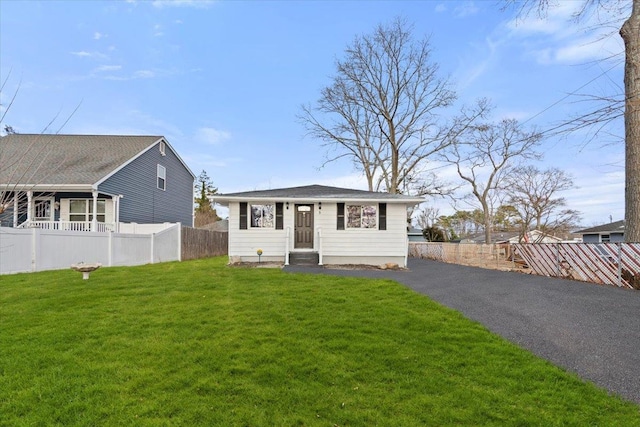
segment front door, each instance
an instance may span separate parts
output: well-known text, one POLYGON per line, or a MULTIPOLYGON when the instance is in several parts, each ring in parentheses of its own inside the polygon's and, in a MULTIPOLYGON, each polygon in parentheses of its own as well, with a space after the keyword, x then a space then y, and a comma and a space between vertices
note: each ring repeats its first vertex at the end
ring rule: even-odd
POLYGON ((314 226, 313 217, 313 205, 306 204, 304 205, 300 204, 295 206, 296 213, 295 228, 295 243, 294 247, 297 249, 313 249, 313 230, 314 226))

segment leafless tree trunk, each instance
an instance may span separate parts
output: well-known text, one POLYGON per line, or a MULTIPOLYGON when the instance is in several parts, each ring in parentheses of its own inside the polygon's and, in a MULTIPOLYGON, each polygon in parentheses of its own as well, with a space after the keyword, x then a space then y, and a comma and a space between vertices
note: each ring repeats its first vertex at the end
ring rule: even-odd
POLYGON ((619 33, 624 40, 626 57, 624 78, 625 94, 625 208, 625 241, 630 242, 640 242, 640 95, 640 0, 633 0, 631 15, 623 25, 619 33))

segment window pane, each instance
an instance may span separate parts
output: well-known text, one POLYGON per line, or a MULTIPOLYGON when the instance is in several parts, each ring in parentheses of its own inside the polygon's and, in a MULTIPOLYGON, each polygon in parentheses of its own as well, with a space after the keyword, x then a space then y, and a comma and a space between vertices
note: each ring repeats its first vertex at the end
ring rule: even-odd
POLYGON ((98 214, 102 214, 106 213, 106 201, 104 200, 98 200, 97 203, 97 212, 98 214))
POLYGON ((275 215, 274 214, 274 205, 271 204, 267 205, 251 205, 251 227, 258 228, 273 228, 275 215))
POLYGON ((72 221, 78 221, 82 222, 86 221, 86 216, 84 215, 73 214, 69 216, 69 220, 72 221))
POLYGON ((375 206, 363 206, 362 212, 362 228, 376 228, 376 224, 377 214, 375 206))
POLYGON ((84 214, 88 211, 87 210, 86 200, 70 200, 70 213, 79 213, 84 214))
POLYGON ((361 222, 362 206, 350 205, 347 208, 347 228, 361 228, 361 222))

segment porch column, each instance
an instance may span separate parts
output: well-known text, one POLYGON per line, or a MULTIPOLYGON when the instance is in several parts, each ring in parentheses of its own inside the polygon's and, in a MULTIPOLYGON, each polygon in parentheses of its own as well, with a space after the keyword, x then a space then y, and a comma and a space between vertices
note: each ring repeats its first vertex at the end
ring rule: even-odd
POLYGON ((120 196, 112 196, 113 215, 114 227, 113 231, 118 233, 119 223, 119 204, 120 196))
POLYGON ((92 200, 93 206, 93 214, 91 226, 91 231, 96 233, 97 229, 97 209, 98 193, 97 189, 96 190, 92 191, 93 202, 92 200))
POLYGON ((27 190, 27 217, 26 221, 28 225, 29 225, 32 219, 32 207, 33 191, 29 190, 28 192, 27 190))
POLYGON ((13 208, 13 226, 14 228, 18 226, 18 219, 19 221, 18 213, 19 205, 18 201, 20 196, 20 192, 16 191, 15 193, 14 191, 13 208))

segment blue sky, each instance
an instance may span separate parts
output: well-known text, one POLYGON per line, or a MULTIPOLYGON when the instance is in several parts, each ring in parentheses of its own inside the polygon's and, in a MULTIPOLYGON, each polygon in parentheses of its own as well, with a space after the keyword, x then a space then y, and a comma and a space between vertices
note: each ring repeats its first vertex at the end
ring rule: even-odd
MULTIPOLYGON (((378 23, 387 23, 399 15, 414 24, 415 37, 430 36, 433 58, 442 73, 455 83, 460 105, 473 103, 479 97, 488 97, 496 107, 494 118, 515 118, 543 128, 584 108, 565 96, 569 93, 607 93, 623 81, 623 45, 616 31, 587 19, 578 25, 570 22, 570 15, 581 2, 563 2, 542 21, 533 15, 516 21, 514 11, 502 11, 495 1, 187 1, 25 1, 0 0, 0 79, 6 82, 0 101, 3 113, 19 85, 18 95, 3 121, 21 133, 38 133, 54 118, 50 131, 56 131, 64 124, 63 133, 165 135, 196 175, 204 168, 222 193, 312 184, 313 183, 366 189, 365 183, 347 160, 320 168, 325 152, 318 142, 308 138, 296 117, 302 104, 313 103, 334 73, 334 64, 355 36, 371 32, 378 23), (65 125, 66 119, 80 106, 65 125)), ((573 135, 568 138, 546 140, 542 149, 546 156, 536 167, 559 167, 573 175, 577 188, 565 194, 570 208, 582 211, 584 225, 595 225, 624 217, 624 148, 622 142, 613 143, 601 138, 585 145, 589 135, 573 135)), ((447 201, 428 200, 426 204, 438 207, 443 215, 453 213, 447 201)), ((442 178, 456 179, 451 169, 438 169, 442 178)), ((612 129, 622 135, 621 122, 612 129)))

